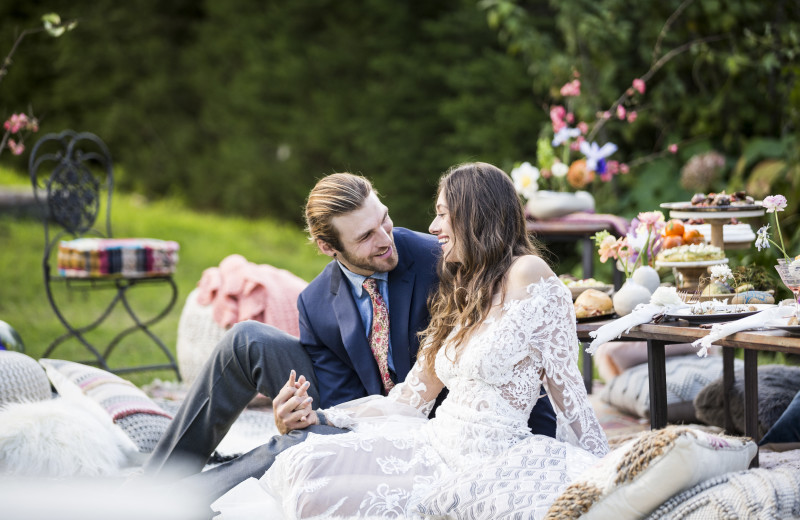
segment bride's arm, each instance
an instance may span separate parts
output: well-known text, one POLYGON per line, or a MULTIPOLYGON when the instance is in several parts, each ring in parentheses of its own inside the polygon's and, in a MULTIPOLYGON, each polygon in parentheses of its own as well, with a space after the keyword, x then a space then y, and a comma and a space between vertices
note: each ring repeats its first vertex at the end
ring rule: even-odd
POLYGON ((406 378, 404 382, 398 384, 389 392, 388 396, 373 395, 340 404, 324 410, 317 411, 321 424, 328 424, 342 428, 352 428, 359 423, 379 421, 389 416, 402 416, 426 419, 431 410, 437 397, 445 385, 434 374, 428 373, 418 359, 406 378))

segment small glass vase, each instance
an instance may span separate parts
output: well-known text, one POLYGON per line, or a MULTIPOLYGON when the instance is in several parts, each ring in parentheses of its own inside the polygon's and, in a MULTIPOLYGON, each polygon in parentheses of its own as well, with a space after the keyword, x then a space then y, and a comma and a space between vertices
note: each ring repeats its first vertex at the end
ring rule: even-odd
POLYGON ((784 259, 778 259, 778 265, 775 267, 780 276, 782 281, 793 293, 795 302, 795 315, 800 317, 800 302, 798 301, 800 298, 800 261, 796 261, 784 259))

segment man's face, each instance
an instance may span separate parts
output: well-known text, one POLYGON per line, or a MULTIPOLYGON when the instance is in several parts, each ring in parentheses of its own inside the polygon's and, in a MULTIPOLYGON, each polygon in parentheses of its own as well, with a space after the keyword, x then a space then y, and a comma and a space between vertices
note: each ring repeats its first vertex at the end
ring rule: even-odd
POLYGON ((368 276, 376 272, 389 272, 398 265, 398 254, 395 247, 393 236, 393 224, 388 214, 388 208, 382 204, 375 194, 371 193, 361 207, 349 213, 333 217, 332 224, 338 232, 342 249, 337 251, 325 243, 319 243, 321 250, 326 254, 333 257, 336 252, 336 258, 346 267, 353 272, 364 276, 368 276))

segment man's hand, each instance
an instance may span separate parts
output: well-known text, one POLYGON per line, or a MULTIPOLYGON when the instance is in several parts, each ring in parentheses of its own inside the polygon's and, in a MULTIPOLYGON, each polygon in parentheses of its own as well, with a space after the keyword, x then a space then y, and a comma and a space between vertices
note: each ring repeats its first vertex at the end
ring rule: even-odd
POLYGON ((296 380, 296 373, 292 369, 288 381, 273 400, 273 409, 276 426, 281 434, 285 434, 292 430, 303 429, 310 425, 319 424, 318 416, 312 408, 312 398, 306 393, 311 383, 302 375, 296 380))

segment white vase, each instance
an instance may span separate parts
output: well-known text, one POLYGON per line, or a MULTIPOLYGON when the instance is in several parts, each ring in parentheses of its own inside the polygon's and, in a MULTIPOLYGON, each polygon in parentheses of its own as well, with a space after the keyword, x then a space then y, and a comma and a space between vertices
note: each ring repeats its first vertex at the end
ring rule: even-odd
POLYGON ((649 303, 651 296, 650 291, 644 286, 636 282, 629 278, 623 285, 614 295, 612 299, 614 310, 619 316, 624 316, 631 313, 636 306, 641 303, 649 303))
POLYGON ((651 294, 660 286, 660 278, 657 271, 653 268, 647 265, 645 265, 637 268, 632 274, 631 279, 635 282, 646 287, 651 294))
POLYGON ((557 218, 572 213, 583 211, 593 211, 595 207, 594 197, 589 193, 585 191, 571 192, 559 192, 542 190, 537 192, 526 204, 526 209, 529 215, 536 219, 542 219, 557 218))

